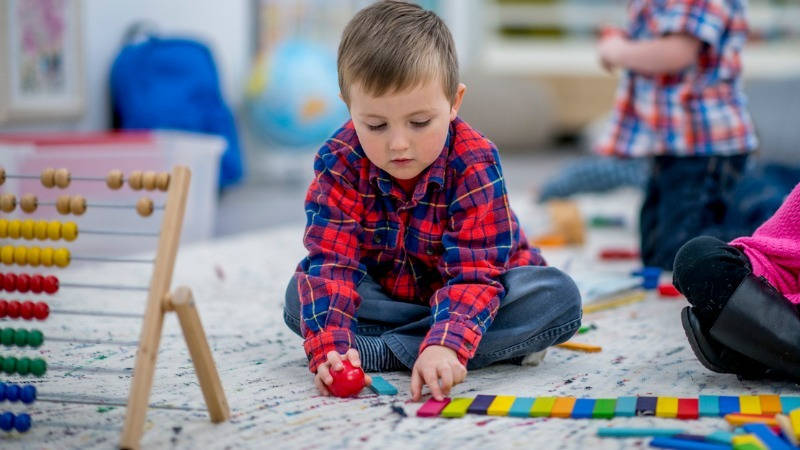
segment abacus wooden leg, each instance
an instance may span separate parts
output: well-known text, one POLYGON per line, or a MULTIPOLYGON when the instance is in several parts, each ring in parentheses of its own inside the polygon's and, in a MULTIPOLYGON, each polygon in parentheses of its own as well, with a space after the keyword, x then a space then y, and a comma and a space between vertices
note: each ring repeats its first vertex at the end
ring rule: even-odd
POLYGON ((188 347, 209 413, 212 422, 217 423, 227 420, 230 416, 230 412, 220 378, 215 365, 198 312, 196 308, 191 290, 187 287, 181 286, 175 290, 169 302, 169 306, 176 312, 188 347))

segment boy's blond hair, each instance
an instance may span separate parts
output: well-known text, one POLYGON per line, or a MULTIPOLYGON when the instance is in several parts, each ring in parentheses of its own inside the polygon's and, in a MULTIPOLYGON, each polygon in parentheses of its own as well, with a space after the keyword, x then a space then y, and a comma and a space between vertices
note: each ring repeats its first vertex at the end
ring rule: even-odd
POLYGON ((417 86, 432 79, 441 80, 445 96, 453 103, 458 86, 458 63, 452 36, 446 25, 435 13, 423 9, 417 5, 399 1, 381 1, 359 11, 350 21, 344 30, 338 52, 338 76, 341 95, 349 106, 349 88, 357 83, 369 94, 377 97, 389 92, 396 92, 417 86))

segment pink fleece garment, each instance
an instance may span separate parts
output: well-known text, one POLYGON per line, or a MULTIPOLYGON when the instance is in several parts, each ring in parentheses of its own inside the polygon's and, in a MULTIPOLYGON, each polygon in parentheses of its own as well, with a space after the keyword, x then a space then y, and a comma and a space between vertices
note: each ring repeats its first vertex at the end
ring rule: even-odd
POLYGON ((729 244, 744 251, 751 263, 755 275, 764 277, 793 303, 800 304, 800 183, 792 191, 775 214, 757 229, 751 237, 742 237, 734 240, 729 244))

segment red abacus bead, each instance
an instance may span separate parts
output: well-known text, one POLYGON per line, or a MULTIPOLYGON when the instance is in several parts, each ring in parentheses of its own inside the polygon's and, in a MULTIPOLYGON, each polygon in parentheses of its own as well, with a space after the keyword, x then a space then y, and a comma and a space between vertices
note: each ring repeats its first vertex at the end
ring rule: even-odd
POLYGON ((20 310, 20 314, 23 319, 27 320, 31 320, 34 315, 34 303, 31 301, 26 301, 21 303, 20 310))
POLYGON ((17 278, 15 274, 11 273, 6 273, 3 277, 3 287, 6 291, 11 292, 15 291, 17 278))
POLYGON ((46 319, 49 315, 49 307, 47 303, 43 302, 38 302, 34 305, 33 314, 38 320, 42 320, 46 319))
POLYGON ((8 302, 5 300, 0 300, 0 318, 4 318, 7 314, 8 302))
POLYGON ((43 289, 46 293, 51 294, 55 293, 59 287, 59 283, 58 279, 54 276, 50 275, 45 277, 42 284, 43 289))
POLYGON ((19 292, 24 293, 29 291, 30 280, 30 276, 26 274, 21 274, 17 276, 16 283, 16 288, 19 292))
POLYGON ((8 303, 7 312, 7 316, 14 319, 18 318, 20 315, 20 311, 21 307, 20 302, 16 301, 11 301, 9 302, 8 303))
POLYGON ((42 293, 42 286, 44 278, 42 275, 33 275, 30 279, 29 285, 30 289, 33 293, 42 293))

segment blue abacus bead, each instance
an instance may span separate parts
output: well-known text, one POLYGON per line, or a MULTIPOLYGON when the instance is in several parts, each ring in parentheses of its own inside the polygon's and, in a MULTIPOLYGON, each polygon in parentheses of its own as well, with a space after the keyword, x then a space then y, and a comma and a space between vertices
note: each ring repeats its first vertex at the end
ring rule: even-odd
POLYGON ((21 391, 20 397, 23 403, 30 404, 34 402, 36 398, 36 390, 35 386, 31 385, 25 385, 21 391))
POLYGON ((6 386, 6 399, 10 402, 15 402, 19 400, 20 396, 20 392, 21 390, 19 385, 14 384, 10 384, 6 386))
POLYGON ((9 412, 4 412, 6 413, 0 414, 0 430, 4 431, 9 432, 13 429, 14 421, 15 417, 13 413, 9 412))
POLYGON ((0 383, 0 402, 4 401, 6 397, 5 390, 6 392, 6 384, 1 382, 0 383))
POLYGON ((31 428, 32 422, 30 415, 26 413, 21 413, 15 417, 14 422, 14 427, 18 432, 22 433, 26 432, 31 428))

